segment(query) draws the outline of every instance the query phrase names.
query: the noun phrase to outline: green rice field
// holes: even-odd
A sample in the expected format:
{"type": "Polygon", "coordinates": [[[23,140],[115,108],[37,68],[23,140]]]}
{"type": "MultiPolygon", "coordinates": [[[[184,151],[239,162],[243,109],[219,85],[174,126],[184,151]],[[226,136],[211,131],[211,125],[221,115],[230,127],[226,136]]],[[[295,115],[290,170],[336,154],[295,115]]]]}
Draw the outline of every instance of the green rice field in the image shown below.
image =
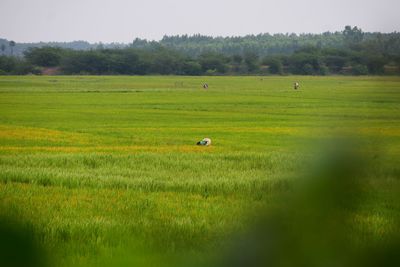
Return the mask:
{"type": "Polygon", "coordinates": [[[0,217],[29,233],[29,237],[43,252],[38,257],[46,259],[50,266],[202,266],[211,264],[217,254],[221,257],[232,237],[244,232],[260,218],[260,214],[278,206],[293,194],[295,183],[316,172],[319,162],[328,154],[322,145],[338,139],[352,139],[354,151],[366,164],[359,166],[363,193],[356,207],[345,204],[350,239],[361,246],[376,240],[389,240],[396,229],[400,212],[400,119],[400,77],[313,77],[309,76],[251,77],[112,76],[0,76],[0,217]],[[196,142],[205,137],[211,138],[212,146],[197,146],[196,142]],[[300,90],[293,90],[294,81],[300,82],[300,90]],[[202,89],[202,83],[208,83],[209,89],[202,89]]]}

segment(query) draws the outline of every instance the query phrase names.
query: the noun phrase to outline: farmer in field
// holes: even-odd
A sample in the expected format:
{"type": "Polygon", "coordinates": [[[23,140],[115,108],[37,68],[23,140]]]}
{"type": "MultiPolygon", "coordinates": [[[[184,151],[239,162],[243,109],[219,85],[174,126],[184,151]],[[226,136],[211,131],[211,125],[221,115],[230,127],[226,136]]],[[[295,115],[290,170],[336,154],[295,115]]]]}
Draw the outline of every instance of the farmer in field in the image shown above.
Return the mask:
{"type": "Polygon", "coordinates": [[[299,89],[299,83],[298,82],[294,82],[294,88],[295,90],[299,89]]]}
{"type": "Polygon", "coordinates": [[[207,138],[202,139],[201,141],[197,142],[197,145],[206,146],[212,145],[211,144],[211,139],[207,138]]]}

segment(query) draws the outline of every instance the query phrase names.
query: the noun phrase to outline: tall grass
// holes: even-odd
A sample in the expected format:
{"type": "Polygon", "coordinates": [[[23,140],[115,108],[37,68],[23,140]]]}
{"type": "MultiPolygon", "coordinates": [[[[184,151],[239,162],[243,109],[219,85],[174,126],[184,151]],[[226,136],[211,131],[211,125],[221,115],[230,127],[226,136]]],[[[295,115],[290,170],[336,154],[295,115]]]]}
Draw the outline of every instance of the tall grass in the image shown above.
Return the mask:
{"type": "Polygon", "coordinates": [[[325,156],[323,150],[310,149],[340,133],[361,140],[357,150],[369,162],[367,171],[363,172],[365,197],[360,208],[351,212],[352,226],[360,234],[351,238],[363,244],[363,234],[378,238],[397,225],[392,221],[399,215],[399,208],[391,196],[398,191],[400,172],[399,166],[400,146],[399,78],[391,77],[162,77],[93,76],[17,77],[9,76],[0,78],[0,215],[16,220],[32,233],[33,239],[51,255],[53,265],[78,266],[120,261],[121,264],[155,265],[172,264],[184,254],[203,260],[205,255],[221,247],[232,233],[243,231],[265,207],[278,207],[286,196],[292,194],[294,183],[306,175],[314,161],[325,156]],[[208,136],[214,142],[211,147],[196,147],[196,141],[208,136]],[[299,81],[302,89],[295,92],[291,87],[293,81],[299,81]],[[210,85],[208,91],[200,87],[205,81],[210,85]]]}

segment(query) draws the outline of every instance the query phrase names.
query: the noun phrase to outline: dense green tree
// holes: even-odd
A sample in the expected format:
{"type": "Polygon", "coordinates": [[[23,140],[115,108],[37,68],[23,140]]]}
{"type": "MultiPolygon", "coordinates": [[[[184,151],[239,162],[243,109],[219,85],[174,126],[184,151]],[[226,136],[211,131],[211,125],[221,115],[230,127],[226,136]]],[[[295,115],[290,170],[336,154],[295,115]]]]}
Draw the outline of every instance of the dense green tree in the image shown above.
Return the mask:
{"type": "Polygon", "coordinates": [[[301,68],[300,73],[304,75],[311,75],[315,74],[315,71],[313,67],[310,63],[305,63],[301,68]]]}
{"type": "MultiPolygon", "coordinates": [[[[338,74],[396,74],[396,66],[400,70],[400,33],[366,33],[357,27],[346,26],[342,32],[328,32],[321,34],[269,34],[249,35],[242,37],[212,37],[199,35],[165,36],[160,42],[135,39],[128,47],[117,43],[109,44],[97,44],[93,45],[81,41],[70,43],[53,43],[49,46],[33,44],[15,44],[14,54],[18,55],[25,50],[25,60],[7,64],[3,62],[3,68],[2,73],[16,72],[16,66],[11,69],[5,66],[26,64],[29,70],[32,65],[42,67],[60,67],[63,74],[114,74],[137,75],[153,74],[172,75],[256,74],[261,74],[267,69],[270,74],[300,74],[315,75],[338,74]],[[71,45],[72,49],[64,49],[71,45]]],[[[0,38],[0,44],[7,45],[12,43],[0,38]]]]}
{"type": "Polygon", "coordinates": [[[289,67],[291,72],[295,74],[310,75],[314,74],[318,74],[320,70],[322,64],[322,60],[320,55],[318,51],[311,48],[306,48],[308,49],[301,50],[289,57],[289,67]]]}
{"type": "Polygon", "coordinates": [[[269,73],[274,74],[283,74],[283,67],[282,60],[278,57],[274,56],[272,57],[267,57],[263,59],[263,64],[267,65],[269,73]]]}
{"type": "Polygon", "coordinates": [[[352,47],[356,47],[359,43],[360,44],[364,37],[364,34],[361,29],[356,26],[352,27],[348,25],[344,28],[343,34],[346,44],[352,47]]]}
{"type": "Polygon", "coordinates": [[[11,53],[11,55],[13,55],[13,51],[16,44],[16,42],[14,41],[10,41],[9,44],[10,49],[11,53]]]}
{"type": "Polygon", "coordinates": [[[159,47],[152,51],[152,59],[150,71],[151,73],[160,74],[182,74],[182,64],[183,60],[182,55],[173,51],[168,50],[162,47],[159,47]]]}
{"type": "Polygon", "coordinates": [[[335,73],[340,72],[341,69],[348,63],[349,59],[344,56],[329,54],[331,55],[326,55],[324,59],[326,65],[329,69],[331,72],[335,73]]]}
{"type": "Polygon", "coordinates": [[[369,72],[367,66],[359,64],[352,67],[352,74],[355,75],[367,75],[369,72]]]}
{"type": "Polygon", "coordinates": [[[110,74],[110,67],[112,59],[104,54],[98,51],[92,50],[94,51],[77,51],[71,54],[63,60],[62,69],[65,73],[70,74],[110,74]]]}
{"type": "Polygon", "coordinates": [[[394,63],[397,65],[397,70],[400,75],[400,56],[396,56],[398,57],[394,57],[392,58],[394,63]]]}
{"type": "MultiPolygon", "coordinates": [[[[127,48],[128,47],[139,49],[151,49],[156,46],[162,46],[182,53],[193,58],[195,58],[206,52],[220,53],[230,57],[234,55],[239,55],[243,56],[244,52],[252,52],[262,57],[274,55],[290,55],[305,46],[312,46],[322,49],[331,48],[340,49],[344,48],[348,49],[367,50],[369,54],[383,54],[390,57],[400,55],[400,33],[396,32],[390,33],[364,32],[359,28],[355,26],[346,26],[343,31],[331,32],[327,32],[320,34],[271,34],[267,33],[255,35],[224,37],[216,37],[197,35],[164,36],[163,39],[157,42],[137,38],[130,44],[111,43],[107,44],[91,44],[85,41],[40,43],[20,43],[16,44],[13,54],[18,56],[22,55],[24,51],[30,47],[38,47],[49,46],[66,48],[74,50],[87,50],[96,49],[101,46],[105,49],[127,48]]],[[[0,38],[0,44],[4,42],[7,46],[8,41],[0,38]]]]}
{"type": "Polygon", "coordinates": [[[232,56],[232,62],[235,64],[240,65],[243,61],[243,57],[241,55],[237,54],[236,54],[232,56]]]}
{"type": "Polygon", "coordinates": [[[16,61],[13,57],[1,56],[0,57],[0,69],[3,74],[11,73],[15,68],[16,62],[16,61]]]}
{"type": "Polygon", "coordinates": [[[239,73],[243,72],[242,65],[243,61],[243,57],[241,55],[237,54],[236,54],[231,57],[232,66],[232,71],[235,73],[239,73]]]}
{"type": "Polygon", "coordinates": [[[3,75],[8,75],[6,74],[15,75],[23,75],[31,73],[37,74],[38,73],[36,69],[24,59],[10,56],[0,56],[0,74],[3,75]]]}
{"type": "Polygon", "coordinates": [[[202,68],[200,64],[198,62],[194,61],[186,61],[183,63],[182,70],[184,75],[201,75],[202,73],[202,68]]]}
{"type": "Polygon", "coordinates": [[[54,47],[50,47],[46,46],[48,47],[37,48],[33,48],[29,49],[24,53],[25,57],[30,63],[38,66],[47,67],[51,67],[58,66],[63,56],[64,52],[65,51],[60,48],[54,47]]]}
{"type": "MultiPolygon", "coordinates": [[[[128,49],[124,51],[122,50],[118,50],[114,51],[111,55],[111,51],[109,52],[112,59],[110,63],[110,67],[112,67],[112,72],[118,74],[144,74],[145,72],[141,72],[140,68],[144,68],[143,67],[140,60],[139,55],[136,50],[128,49]]],[[[108,54],[107,53],[106,50],[104,53],[108,54]]]]}
{"type": "Polygon", "coordinates": [[[372,56],[367,57],[367,67],[370,74],[383,74],[384,72],[384,67],[387,62],[384,57],[376,55],[372,56]]]}
{"type": "Polygon", "coordinates": [[[244,55],[244,61],[247,68],[248,72],[253,73],[259,70],[259,58],[257,54],[253,52],[246,52],[244,55]]]}
{"type": "Polygon", "coordinates": [[[229,62],[229,58],[221,54],[209,52],[203,54],[199,56],[199,62],[202,67],[202,70],[205,72],[210,70],[213,71],[213,70],[217,72],[222,74],[227,72],[228,68],[227,62],[228,63],[229,62]]]}

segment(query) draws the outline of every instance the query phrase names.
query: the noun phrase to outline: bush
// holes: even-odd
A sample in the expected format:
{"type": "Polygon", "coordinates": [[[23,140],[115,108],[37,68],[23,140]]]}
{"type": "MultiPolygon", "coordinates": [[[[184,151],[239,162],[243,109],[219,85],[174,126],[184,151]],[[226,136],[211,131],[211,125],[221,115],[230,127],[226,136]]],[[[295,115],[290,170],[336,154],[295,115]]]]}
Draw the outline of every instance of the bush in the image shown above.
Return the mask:
{"type": "Polygon", "coordinates": [[[200,75],[202,74],[202,70],[201,66],[198,62],[192,61],[185,61],[182,68],[183,74],[188,75],[200,75]]]}
{"type": "Polygon", "coordinates": [[[367,66],[359,64],[360,65],[357,65],[353,66],[352,70],[352,74],[355,75],[368,75],[368,70],[367,66]]]}
{"type": "Polygon", "coordinates": [[[314,73],[314,69],[312,65],[308,63],[306,64],[304,64],[302,68],[302,74],[307,75],[313,75],[314,73]]]}
{"type": "Polygon", "coordinates": [[[6,74],[17,75],[24,75],[29,73],[33,73],[35,68],[30,64],[26,60],[10,56],[0,56],[0,70],[2,75],[8,75],[6,74]]]}
{"type": "Polygon", "coordinates": [[[386,62],[386,60],[382,57],[378,56],[375,56],[367,58],[367,66],[369,73],[374,74],[383,74],[384,72],[384,66],[386,62]]]}
{"type": "Polygon", "coordinates": [[[7,56],[0,56],[0,69],[2,72],[7,74],[11,72],[15,69],[16,61],[17,60],[13,57],[7,56]]]}
{"type": "Polygon", "coordinates": [[[283,74],[283,65],[280,59],[278,58],[266,58],[263,60],[263,64],[265,64],[269,66],[268,71],[272,74],[283,74]]]}
{"type": "Polygon", "coordinates": [[[319,74],[324,76],[329,74],[329,68],[325,65],[321,65],[319,70],[319,74]]]}
{"type": "Polygon", "coordinates": [[[214,69],[210,69],[206,71],[205,74],[207,76],[212,76],[216,74],[217,72],[218,71],[214,69]]]}
{"type": "Polygon", "coordinates": [[[225,73],[228,69],[227,63],[229,62],[229,58],[228,58],[221,54],[213,53],[206,53],[201,55],[198,59],[199,62],[202,68],[202,70],[207,72],[210,70],[215,70],[215,72],[221,73],[225,73]]]}
{"type": "Polygon", "coordinates": [[[44,47],[40,48],[31,48],[27,50],[24,54],[28,62],[34,65],[45,67],[52,67],[57,66],[60,64],[63,54],[64,50],[60,48],[54,47],[44,47]]]}

